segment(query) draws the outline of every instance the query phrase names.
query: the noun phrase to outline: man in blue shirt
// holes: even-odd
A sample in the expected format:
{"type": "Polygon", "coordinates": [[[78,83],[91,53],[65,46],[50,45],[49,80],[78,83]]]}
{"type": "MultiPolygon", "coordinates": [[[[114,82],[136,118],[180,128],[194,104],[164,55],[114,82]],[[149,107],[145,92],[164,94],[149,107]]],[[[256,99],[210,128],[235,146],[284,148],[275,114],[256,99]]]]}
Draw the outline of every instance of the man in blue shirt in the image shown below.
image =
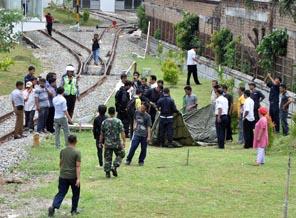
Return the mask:
{"type": "Polygon", "coordinates": [[[163,91],[163,97],[160,98],[157,102],[157,107],[160,112],[159,133],[159,138],[160,146],[163,146],[165,142],[165,138],[167,137],[168,143],[168,147],[174,147],[173,142],[173,115],[174,113],[178,113],[174,100],[170,97],[170,91],[168,88],[164,88],[163,91]]]}
{"type": "Polygon", "coordinates": [[[270,74],[269,72],[267,75],[267,76],[264,81],[266,82],[268,78],[269,80],[270,78],[270,82],[266,83],[269,88],[270,88],[269,101],[270,102],[269,107],[269,113],[273,122],[274,122],[275,126],[275,130],[278,134],[280,129],[279,110],[279,103],[280,89],[280,85],[282,81],[283,80],[279,77],[276,77],[273,79],[270,74]]]}

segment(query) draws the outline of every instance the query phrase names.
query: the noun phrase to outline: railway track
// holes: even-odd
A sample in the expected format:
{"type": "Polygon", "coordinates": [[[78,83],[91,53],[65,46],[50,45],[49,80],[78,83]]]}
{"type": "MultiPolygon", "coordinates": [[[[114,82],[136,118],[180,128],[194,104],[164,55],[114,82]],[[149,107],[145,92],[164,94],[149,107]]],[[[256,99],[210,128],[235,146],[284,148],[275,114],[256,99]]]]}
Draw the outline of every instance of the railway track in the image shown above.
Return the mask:
{"type": "MultiPolygon", "coordinates": [[[[48,37],[59,44],[64,48],[69,51],[78,62],[78,74],[79,76],[83,74],[87,68],[87,66],[91,60],[91,52],[88,48],[72,39],[59,31],[55,31],[56,34],[66,39],[77,46],[87,51],[88,55],[84,61],[81,60],[81,55],[79,55],[79,52],[75,51],[66,44],[55,38],[50,36],[44,31],[38,31],[48,37]]],[[[102,67],[103,76],[98,79],[95,83],[85,90],[80,94],[80,98],[84,98],[87,96],[99,86],[103,84],[106,81],[107,77],[110,73],[115,56],[116,52],[116,49],[120,33],[123,30],[119,28],[116,31],[114,39],[111,50],[109,52],[109,57],[102,67]]],[[[13,111],[12,111],[5,114],[0,117],[0,130],[2,124],[7,125],[7,122],[10,126],[8,131],[0,131],[5,133],[4,135],[0,135],[0,144],[1,144],[13,138],[14,132],[13,128],[14,128],[15,117],[13,111]]],[[[102,38],[106,30],[105,28],[100,34],[100,38],[102,38]]],[[[4,129],[6,130],[5,125],[4,129]]]]}

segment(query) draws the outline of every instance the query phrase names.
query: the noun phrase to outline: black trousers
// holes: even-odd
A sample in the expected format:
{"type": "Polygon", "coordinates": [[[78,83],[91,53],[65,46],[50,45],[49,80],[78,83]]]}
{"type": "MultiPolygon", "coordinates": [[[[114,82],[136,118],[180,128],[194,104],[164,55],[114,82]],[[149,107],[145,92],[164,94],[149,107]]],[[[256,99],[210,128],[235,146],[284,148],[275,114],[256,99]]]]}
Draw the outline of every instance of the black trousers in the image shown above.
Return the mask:
{"type": "Polygon", "coordinates": [[[159,127],[159,141],[160,145],[164,145],[165,141],[166,137],[167,138],[168,144],[172,144],[173,140],[173,118],[160,118],[159,127]]]}
{"type": "Polygon", "coordinates": [[[130,121],[129,115],[127,111],[120,111],[119,113],[118,111],[117,118],[120,119],[122,121],[124,128],[125,135],[128,139],[129,135],[129,131],[130,121]]]}
{"type": "Polygon", "coordinates": [[[100,167],[101,166],[103,166],[103,147],[99,147],[99,143],[100,145],[98,138],[96,141],[97,153],[97,155],[100,167]]]}
{"type": "Polygon", "coordinates": [[[33,111],[25,111],[25,127],[30,129],[33,130],[34,130],[34,122],[35,110],[31,110],[33,111]]]}
{"type": "Polygon", "coordinates": [[[74,184],[76,184],[76,179],[67,179],[59,178],[58,192],[55,197],[52,204],[53,208],[59,209],[61,204],[65,197],[67,193],[70,186],[71,186],[72,192],[72,205],[71,212],[76,212],[77,210],[79,200],[80,196],[80,187],[78,187],[74,184]]]}
{"type": "Polygon", "coordinates": [[[196,85],[200,84],[199,79],[198,81],[197,66],[195,65],[187,65],[188,72],[187,77],[187,85],[190,85],[190,82],[191,74],[193,74],[193,76],[195,84],[198,84],[196,85]]]}
{"type": "Polygon", "coordinates": [[[222,115],[221,118],[221,122],[218,122],[217,117],[216,118],[216,124],[215,122],[217,135],[218,142],[218,146],[220,149],[224,149],[225,147],[226,131],[226,130],[228,123],[228,116],[226,115],[222,115]]]}
{"type": "Polygon", "coordinates": [[[275,130],[278,134],[280,131],[280,125],[279,112],[280,114],[279,105],[276,103],[270,103],[269,113],[273,122],[275,125],[275,130]]]}
{"type": "Polygon", "coordinates": [[[49,35],[52,36],[52,24],[47,24],[46,27],[49,35]]]}
{"type": "Polygon", "coordinates": [[[245,141],[244,148],[249,149],[247,148],[252,148],[253,146],[253,139],[254,137],[253,130],[255,126],[255,121],[249,121],[246,119],[244,119],[243,123],[244,139],[245,141]]]}
{"type": "Polygon", "coordinates": [[[254,108],[254,111],[255,123],[260,119],[258,109],[260,108],[254,108]]]}
{"type": "Polygon", "coordinates": [[[231,140],[232,141],[233,140],[232,133],[231,117],[230,115],[229,115],[227,115],[228,121],[227,120],[226,133],[226,140],[231,140]]]}
{"type": "Polygon", "coordinates": [[[54,115],[55,111],[54,107],[49,107],[48,118],[47,116],[46,127],[47,131],[48,131],[52,133],[56,132],[55,131],[54,126],[54,115]]]}
{"type": "Polygon", "coordinates": [[[73,117],[74,109],[75,109],[76,95],[66,95],[68,96],[64,96],[67,102],[67,110],[71,118],[73,117]]]}
{"type": "Polygon", "coordinates": [[[153,126],[155,120],[156,114],[157,112],[155,108],[151,106],[149,112],[150,117],[151,115],[151,122],[153,126]]]}

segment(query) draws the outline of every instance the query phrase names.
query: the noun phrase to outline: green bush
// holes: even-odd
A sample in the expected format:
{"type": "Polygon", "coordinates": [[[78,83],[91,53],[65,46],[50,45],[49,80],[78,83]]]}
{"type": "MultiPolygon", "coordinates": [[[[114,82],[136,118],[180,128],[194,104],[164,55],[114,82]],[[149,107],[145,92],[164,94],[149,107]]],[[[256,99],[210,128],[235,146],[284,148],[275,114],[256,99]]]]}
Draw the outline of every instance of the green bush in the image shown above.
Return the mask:
{"type": "Polygon", "coordinates": [[[197,34],[199,30],[199,17],[196,15],[188,13],[184,13],[183,18],[183,20],[177,23],[176,26],[175,30],[176,34],[176,42],[177,46],[184,50],[189,50],[193,46],[200,46],[199,39],[197,35],[197,34]]]}
{"type": "Polygon", "coordinates": [[[83,11],[82,18],[84,23],[86,23],[89,19],[90,15],[89,10],[87,10],[87,9],[83,11]]]}
{"type": "Polygon", "coordinates": [[[141,30],[142,32],[146,34],[148,30],[148,22],[149,24],[148,17],[146,15],[144,6],[142,5],[138,7],[136,11],[137,16],[138,20],[138,26],[141,30]]]}
{"type": "Polygon", "coordinates": [[[274,68],[275,58],[279,56],[285,56],[287,52],[288,37],[287,30],[277,30],[265,36],[260,42],[256,49],[260,59],[259,60],[259,65],[265,72],[269,72],[273,70],[274,68]]]}
{"type": "Polygon", "coordinates": [[[233,35],[229,29],[223,28],[222,29],[214,33],[211,37],[210,44],[209,42],[208,47],[212,49],[214,53],[216,63],[219,64],[225,64],[226,56],[225,56],[227,49],[227,45],[232,42],[233,36],[233,35]]]}
{"type": "Polygon", "coordinates": [[[163,51],[163,43],[160,41],[159,40],[157,47],[157,55],[160,59],[162,57],[163,51]]]}
{"type": "Polygon", "coordinates": [[[0,70],[4,71],[8,71],[9,66],[13,65],[15,63],[11,58],[8,57],[4,58],[4,59],[0,61],[0,70]]]}
{"type": "Polygon", "coordinates": [[[154,32],[154,38],[158,40],[162,39],[161,38],[161,32],[159,28],[155,30],[157,31],[154,32]]]}
{"type": "Polygon", "coordinates": [[[163,77],[164,81],[165,81],[173,85],[176,85],[178,82],[180,72],[180,68],[176,65],[174,61],[170,59],[167,59],[162,65],[161,70],[163,73],[163,77]]]}

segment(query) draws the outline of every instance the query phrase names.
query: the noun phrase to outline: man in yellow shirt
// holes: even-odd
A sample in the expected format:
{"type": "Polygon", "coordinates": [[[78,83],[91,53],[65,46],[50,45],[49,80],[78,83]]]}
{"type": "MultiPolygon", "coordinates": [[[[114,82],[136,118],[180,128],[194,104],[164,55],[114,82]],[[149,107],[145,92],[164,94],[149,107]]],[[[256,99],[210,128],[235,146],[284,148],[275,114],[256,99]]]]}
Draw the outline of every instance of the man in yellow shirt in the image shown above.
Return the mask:
{"type": "Polygon", "coordinates": [[[240,87],[238,90],[238,94],[239,96],[237,105],[238,109],[237,107],[238,114],[239,124],[239,133],[238,142],[239,144],[243,144],[244,143],[243,126],[243,107],[245,100],[244,93],[245,89],[244,87],[240,87]]]}

